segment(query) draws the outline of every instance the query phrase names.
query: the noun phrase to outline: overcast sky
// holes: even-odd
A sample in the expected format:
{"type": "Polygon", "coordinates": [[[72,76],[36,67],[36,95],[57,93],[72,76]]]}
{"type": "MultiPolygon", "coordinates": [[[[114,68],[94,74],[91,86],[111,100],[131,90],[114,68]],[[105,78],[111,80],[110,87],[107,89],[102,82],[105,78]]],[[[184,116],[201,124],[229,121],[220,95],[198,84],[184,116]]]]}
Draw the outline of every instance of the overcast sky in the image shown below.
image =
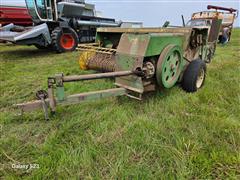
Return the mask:
{"type": "MultiPolygon", "coordinates": [[[[184,16],[186,20],[190,18],[192,13],[204,10],[207,10],[207,6],[208,4],[234,8],[239,10],[239,4],[240,0],[196,0],[86,0],[87,3],[92,3],[96,5],[96,9],[102,11],[104,16],[116,18],[117,20],[130,21],[140,21],[144,23],[144,26],[162,26],[166,20],[170,21],[172,25],[182,25],[181,15],[185,15],[184,16]]],[[[234,26],[240,26],[239,17],[235,22],[234,26]]]]}
{"type": "MultiPolygon", "coordinates": [[[[208,4],[221,6],[233,8],[240,10],[239,8],[240,4],[240,0],[84,0],[88,3],[92,3],[96,5],[96,9],[102,12],[105,17],[114,18],[118,20],[127,21],[139,21],[144,23],[144,26],[162,26],[166,20],[170,21],[172,25],[182,25],[181,16],[183,14],[186,20],[190,19],[192,13],[204,10],[207,10],[207,6],[208,4]]],[[[17,5],[25,5],[25,0],[0,0],[0,4],[17,5]]],[[[240,27],[240,21],[239,16],[234,25],[240,27]]]]}

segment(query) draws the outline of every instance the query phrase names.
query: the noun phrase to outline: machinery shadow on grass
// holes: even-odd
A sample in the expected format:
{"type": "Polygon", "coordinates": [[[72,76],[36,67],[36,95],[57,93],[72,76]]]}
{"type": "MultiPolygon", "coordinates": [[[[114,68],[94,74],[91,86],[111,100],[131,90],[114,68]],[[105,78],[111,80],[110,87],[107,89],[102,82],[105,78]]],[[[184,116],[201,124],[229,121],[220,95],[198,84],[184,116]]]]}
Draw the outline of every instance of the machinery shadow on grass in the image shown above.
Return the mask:
{"type": "Polygon", "coordinates": [[[56,52],[52,51],[53,50],[47,49],[42,50],[32,47],[34,48],[28,49],[30,48],[20,48],[16,50],[11,50],[3,51],[1,52],[2,60],[14,60],[31,59],[39,57],[44,57],[54,54],[52,55],[56,55],[56,52]]]}

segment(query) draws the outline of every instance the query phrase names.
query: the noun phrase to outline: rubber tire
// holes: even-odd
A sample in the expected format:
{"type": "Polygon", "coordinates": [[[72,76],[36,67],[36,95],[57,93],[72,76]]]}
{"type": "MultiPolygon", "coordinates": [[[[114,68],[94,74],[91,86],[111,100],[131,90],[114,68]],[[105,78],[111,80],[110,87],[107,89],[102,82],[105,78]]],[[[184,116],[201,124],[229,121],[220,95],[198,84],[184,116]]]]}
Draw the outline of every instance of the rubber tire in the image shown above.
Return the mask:
{"type": "Polygon", "coordinates": [[[220,36],[219,41],[221,44],[227,44],[228,43],[230,38],[230,34],[229,29],[225,29],[227,30],[223,30],[223,34],[220,36]]]}
{"type": "Polygon", "coordinates": [[[229,40],[227,39],[229,39],[228,35],[222,35],[220,41],[221,44],[227,44],[229,40]]]}
{"type": "Polygon", "coordinates": [[[198,75],[201,69],[203,68],[205,73],[203,82],[200,88],[204,85],[205,80],[206,76],[206,65],[204,61],[200,59],[195,59],[197,60],[192,61],[188,66],[184,73],[182,83],[182,88],[187,92],[196,92],[198,89],[196,83],[197,85],[197,81],[198,75]]]}
{"type": "Polygon", "coordinates": [[[52,38],[52,46],[54,50],[58,53],[61,53],[69,51],[74,51],[76,48],[78,44],[78,36],[76,32],[71,28],[68,28],[69,34],[70,32],[73,37],[75,41],[75,42],[74,46],[70,49],[66,49],[61,46],[60,40],[63,33],[63,29],[59,27],[56,27],[52,32],[51,36],[52,38]]]}

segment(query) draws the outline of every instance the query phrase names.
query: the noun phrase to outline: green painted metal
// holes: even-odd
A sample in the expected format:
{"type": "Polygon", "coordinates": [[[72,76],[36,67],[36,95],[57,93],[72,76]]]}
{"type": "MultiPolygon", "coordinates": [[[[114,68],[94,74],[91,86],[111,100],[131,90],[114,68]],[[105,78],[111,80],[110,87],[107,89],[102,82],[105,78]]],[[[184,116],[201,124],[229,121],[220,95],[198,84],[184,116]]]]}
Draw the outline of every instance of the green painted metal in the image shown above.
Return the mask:
{"type": "Polygon", "coordinates": [[[113,44],[110,40],[105,40],[104,43],[104,47],[108,48],[112,48],[113,44]]]}
{"type": "Polygon", "coordinates": [[[135,63],[135,57],[127,54],[123,54],[117,53],[116,57],[117,61],[116,60],[117,66],[117,70],[120,71],[130,70],[134,67],[135,63]]]}
{"type": "Polygon", "coordinates": [[[162,68],[162,80],[164,87],[169,88],[173,85],[175,84],[180,73],[179,67],[180,67],[181,60],[180,53],[177,51],[174,52],[165,58],[162,68]],[[174,84],[173,83],[174,81],[174,84]]]}
{"type": "Polygon", "coordinates": [[[115,89],[111,89],[96,91],[85,93],[70,95],[71,96],[66,97],[64,101],[61,101],[57,100],[57,104],[65,105],[76,104],[87,101],[95,100],[104,98],[120,96],[125,95],[127,93],[125,88],[113,88],[115,89]]]}
{"type": "Polygon", "coordinates": [[[205,61],[206,61],[208,53],[209,47],[208,45],[204,45],[206,46],[202,46],[200,54],[202,59],[205,61]]]}
{"type": "Polygon", "coordinates": [[[170,44],[174,44],[182,48],[183,46],[184,35],[182,34],[165,33],[163,34],[155,33],[157,34],[151,34],[150,36],[150,40],[149,45],[145,54],[146,57],[159,55],[166,46],[170,44]]]}
{"type": "MultiPolygon", "coordinates": [[[[169,88],[173,86],[177,81],[179,76],[182,69],[181,67],[182,57],[182,49],[184,37],[184,34],[178,33],[172,34],[174,33],[161,33],[139,34],[132,34],[124,33],[121,38],[117,50],[116,61],[118,69],[116,70],[127,70],[131,69],[133,70],[137,68],[142,68],[144,59],[145,58],[150,56],[151,57],[160,55],[163,50],[167,45],[172,44],[176,45],[176,49],[172,50],[178,52],[179,60],[178,64],[173,67],[174,64],[176,63],[174,58],[169,61],[165,60],[162,69],[167,69],[167,72],[162,73],[158,76],[162,76],[161,81],[164,87],[169,88]],[[170,68],[174,68],[171,71],[170,68]]],[[[144,91],[143,81],[141,77],[138,77],[134,75],[123,77],[116,79],[116,85],[132,90],[139,93],[143,93],[144,91]]],[[[172,51],[168,53],[173,53],[172,51]]]]}
{"type": "MultiPolygon", "coordinates": [[[[135,92],[143,93],[144,90],[142,78],[135,75],[128,75],[130,76],[119,77],[115,79],[115,84],[118,86],[126,88],[130,90],[137,91],[135,92]]],[[[117,61],[117,66],[118,70],[134,70],[134,68],[136,65],[136,57],[124,54],[118,54],[116,55],[117,61]]],[[[142,66],[140,65],[139,65],[140,67],[142,66]]]]}
{"type": "MultiPolygon", "coordinates": [[[[77,104],[85,101],[89,101],[99,99],[111,97],[113,97],[125,95],[127,94],[127,90],[124,88],[113,88],[115,89],[110,89],[97,91],[86,93],[77,94],[68,96],[62,100],[62,95],[56,99],[55,106],[58,105],[64,105],[77,104]]],[[[27,103],[17,104],[16,106],[20,109],[22,113],[25,112],[30,112],[39,109],[41,109],[43,104],[41,100],[36,100],[38,101],[32,101],[27,103]]],[[[50,99],[45,99],[45,102],[48,107],[49,107],[50,103],[50,99]]],[[[57,91],[62,93],[62,88],[57,89],[57,91]]],[[[58,93],[57,92],[57,97],[58,95],[58,93]]]]}
{"type": "Polygon", "coordinates": [[[65,99],[65,94],[64,87],[63,86],[59,87],[57,85],[56,89],[56,93],[57,101],[64,101],[65,99]]]}
{"type": "MultiPolygon", "coordinates": [[[[147,34],[133,34],[124,33],[121,37],[117,50],[116,57],[117,71],[131,70],[135,70],[138,68],[142,68],[145,53],[147,49],[149,42],[150,36],[147,34]]],[[[132,75],[128,76],[116,78],[116,85],[139,93],[143,93],[144,91],[143,81],[142,78],[135,75],[132,75]]]]}
{"type": "Polygon", "coordinates": [[[164,87],[165,88],[169,88],[173,87],[178,80],[179,76],[183,69],[182,68],[183,66],[181,65],[183,61],[182,55],[182,51],[180,47],[176,45],[172,44],[167,46],[163,49],[163,50],[158,60],[156,75],[157,79],[159,85],[164,87]]]}

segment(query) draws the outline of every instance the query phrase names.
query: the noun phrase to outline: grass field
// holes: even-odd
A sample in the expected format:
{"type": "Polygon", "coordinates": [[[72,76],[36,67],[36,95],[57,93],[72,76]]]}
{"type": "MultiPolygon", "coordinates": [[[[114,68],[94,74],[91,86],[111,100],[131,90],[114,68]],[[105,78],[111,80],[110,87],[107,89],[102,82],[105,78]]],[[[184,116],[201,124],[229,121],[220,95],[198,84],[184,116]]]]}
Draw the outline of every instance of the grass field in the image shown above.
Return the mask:
{"type": "MultiPolygon", "coordinates": [[[[77,60],[80,52],[57,54],[51,52],[38,50],[33,47],[5,45],[0,45],[0,124],[1,131],[0,148],[0,178],[7,179],[20,177],[24,178],[53,179],[63,178],[102,179],[124,178],[129,179],[213,179],[240,179],[240,65],[240,29],[233,31],[232,41],[224,47],[219,45],[212,63],[208,65],[208,72],[205,86],[198,92],[194,94],[185,93],[178,85],[171,89],[149,95],[142,103],[125,97],[108,99],[71,106],[57,108],[57,114],[49,121],[45,121],[41,111],[18,117],[11,105],[20,102],[24,102],[34,99],[36,90],[47,88],[47,77],[60,72],[67,74],[79,74],[88,73],[79,70],[77,60]],[[24,169],[18,169],[12,168],[12,164],[38,164],[40,168],[24,169]]],[[[111,80],[97,80],[99,81],[81,82],[68,84],[66,88],[69,94],[113,87],[111,80]]]]}

